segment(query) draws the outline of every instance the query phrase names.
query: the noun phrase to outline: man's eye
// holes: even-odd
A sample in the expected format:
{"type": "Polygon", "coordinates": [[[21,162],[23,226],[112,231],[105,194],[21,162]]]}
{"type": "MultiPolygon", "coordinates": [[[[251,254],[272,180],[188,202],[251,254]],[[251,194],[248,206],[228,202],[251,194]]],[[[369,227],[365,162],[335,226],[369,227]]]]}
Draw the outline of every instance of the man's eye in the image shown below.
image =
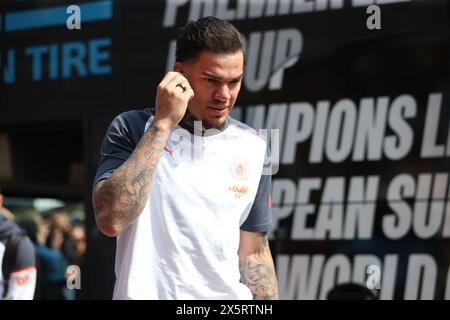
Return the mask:
{"type": "Polygon", "coordinates": [[[217,80],[213,78],[206,78],[205,77],[206,81],[213,83],[215,83],[217,80]]]}

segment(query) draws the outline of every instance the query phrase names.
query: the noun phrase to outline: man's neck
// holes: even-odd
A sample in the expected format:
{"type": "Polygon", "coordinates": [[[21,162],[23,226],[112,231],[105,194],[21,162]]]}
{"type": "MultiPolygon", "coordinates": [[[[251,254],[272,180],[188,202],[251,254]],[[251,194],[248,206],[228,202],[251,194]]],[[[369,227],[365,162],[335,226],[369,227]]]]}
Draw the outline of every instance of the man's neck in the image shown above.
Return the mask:
{"type": "Polygon", "coordinates": [[[180,127],[189,131],[193,135],[198,132],[198,128],[196,132],[195,127],[195,125],[194,127],[196,121],[201,121],[202,126],[201,131],[203,136],[204,135],[206,130],[211,129],[215,129],[221,131],[225,130],[228,124],[229,120],[228,117],[225,121],[223,125],[219,128],[214,128],[210,127],[204,122],[196,118],[192,113],[187,110],[181,121],[179,123],[180,127]]]}

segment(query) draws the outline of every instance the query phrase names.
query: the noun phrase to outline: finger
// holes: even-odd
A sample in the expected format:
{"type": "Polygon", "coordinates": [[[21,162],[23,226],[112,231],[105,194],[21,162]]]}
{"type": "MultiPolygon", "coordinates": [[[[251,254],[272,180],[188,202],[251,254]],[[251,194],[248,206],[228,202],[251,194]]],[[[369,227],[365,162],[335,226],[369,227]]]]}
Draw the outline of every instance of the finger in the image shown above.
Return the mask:
{"type": "Polygon", "coordinates": [[[186,85],[180,83],[176,86],[183,90],[182,91],[181,94],[185,95],[184,96],[189,98],[189,102],[194,96],[194,91],[189,86],[189,88],[185,86],[186,85]]]}
{"type": "MultiPolygon", "coordinates": [[[[173,83],[175,83],[174,86],[177,90],[178,92],[180,89],[183,94],[186,93],[191,94],[188,92],[192,91],[192,89],[187,79],[183,77],[184,78],[177,78],[173,83]]],[[[173,84],[171,83],[167,86],[171,87],[172,85],[173,84]]]]}
{"type": "Polygon", "coordinates": [[[190,88],[189,90],[188,88],[187,94],[188,94],[190,95],[189,100],[190,102],[194,97],[195,95],[193,90],[190,88]]]}
{"type": "Polygon", "coordinates": [[[181,82],[188,82],[187,78],[181,73],[179,72],[174,72],[174,75],[177,75],[170,79],[170,80],[168,84],[173,84],[175,85],[181,82]]]}
{"type": "Polygon", "coordinates": [[[159,85],[163,87],[167,86],[168,85],[172,82],[176,80],[180,75],[181,77],[181,73],[173,71],[171,71],[167,73],[162,80],[159,85]]]}
{"type": "Polygon", "coordinates": [[[187,87],[184,83],[180,82],[182,83],[178,83],[175,87],[179,88],[183,91],[181,92],[184,93],[187,91],[187,87]]]}

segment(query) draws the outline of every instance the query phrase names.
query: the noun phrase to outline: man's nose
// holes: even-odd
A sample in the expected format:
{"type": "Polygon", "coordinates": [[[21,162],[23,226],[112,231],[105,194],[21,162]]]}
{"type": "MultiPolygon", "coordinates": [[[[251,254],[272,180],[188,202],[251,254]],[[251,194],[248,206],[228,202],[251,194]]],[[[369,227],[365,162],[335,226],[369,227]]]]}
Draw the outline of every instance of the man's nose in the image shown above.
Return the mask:
{"type": "Polygon", "coordinates": [[[215,92],[214,95],[214,99],[216,99],[222,101],[227,101],[231,99],[231,93],[229,88],[227,84],[222,84],[217,87],[215,92]]]}

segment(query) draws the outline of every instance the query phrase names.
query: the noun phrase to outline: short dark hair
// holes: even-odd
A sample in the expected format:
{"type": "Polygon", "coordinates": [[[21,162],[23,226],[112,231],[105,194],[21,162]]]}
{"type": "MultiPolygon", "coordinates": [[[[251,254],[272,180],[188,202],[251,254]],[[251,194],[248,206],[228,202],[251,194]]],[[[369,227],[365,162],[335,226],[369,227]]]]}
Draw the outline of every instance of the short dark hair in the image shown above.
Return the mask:
{"type": "Polygon", "coordinates": [[[206,17],[198,19],[197,21],[191,21],[183,27],[179,29],[176,41],[176,62],[183,62],[195,59],[203,50],[209,50],[215,53],[234,53],[241,50],[245,56],[245,44],[242,36],[238,30],[229,22],[213,17],[206,17]]]}

